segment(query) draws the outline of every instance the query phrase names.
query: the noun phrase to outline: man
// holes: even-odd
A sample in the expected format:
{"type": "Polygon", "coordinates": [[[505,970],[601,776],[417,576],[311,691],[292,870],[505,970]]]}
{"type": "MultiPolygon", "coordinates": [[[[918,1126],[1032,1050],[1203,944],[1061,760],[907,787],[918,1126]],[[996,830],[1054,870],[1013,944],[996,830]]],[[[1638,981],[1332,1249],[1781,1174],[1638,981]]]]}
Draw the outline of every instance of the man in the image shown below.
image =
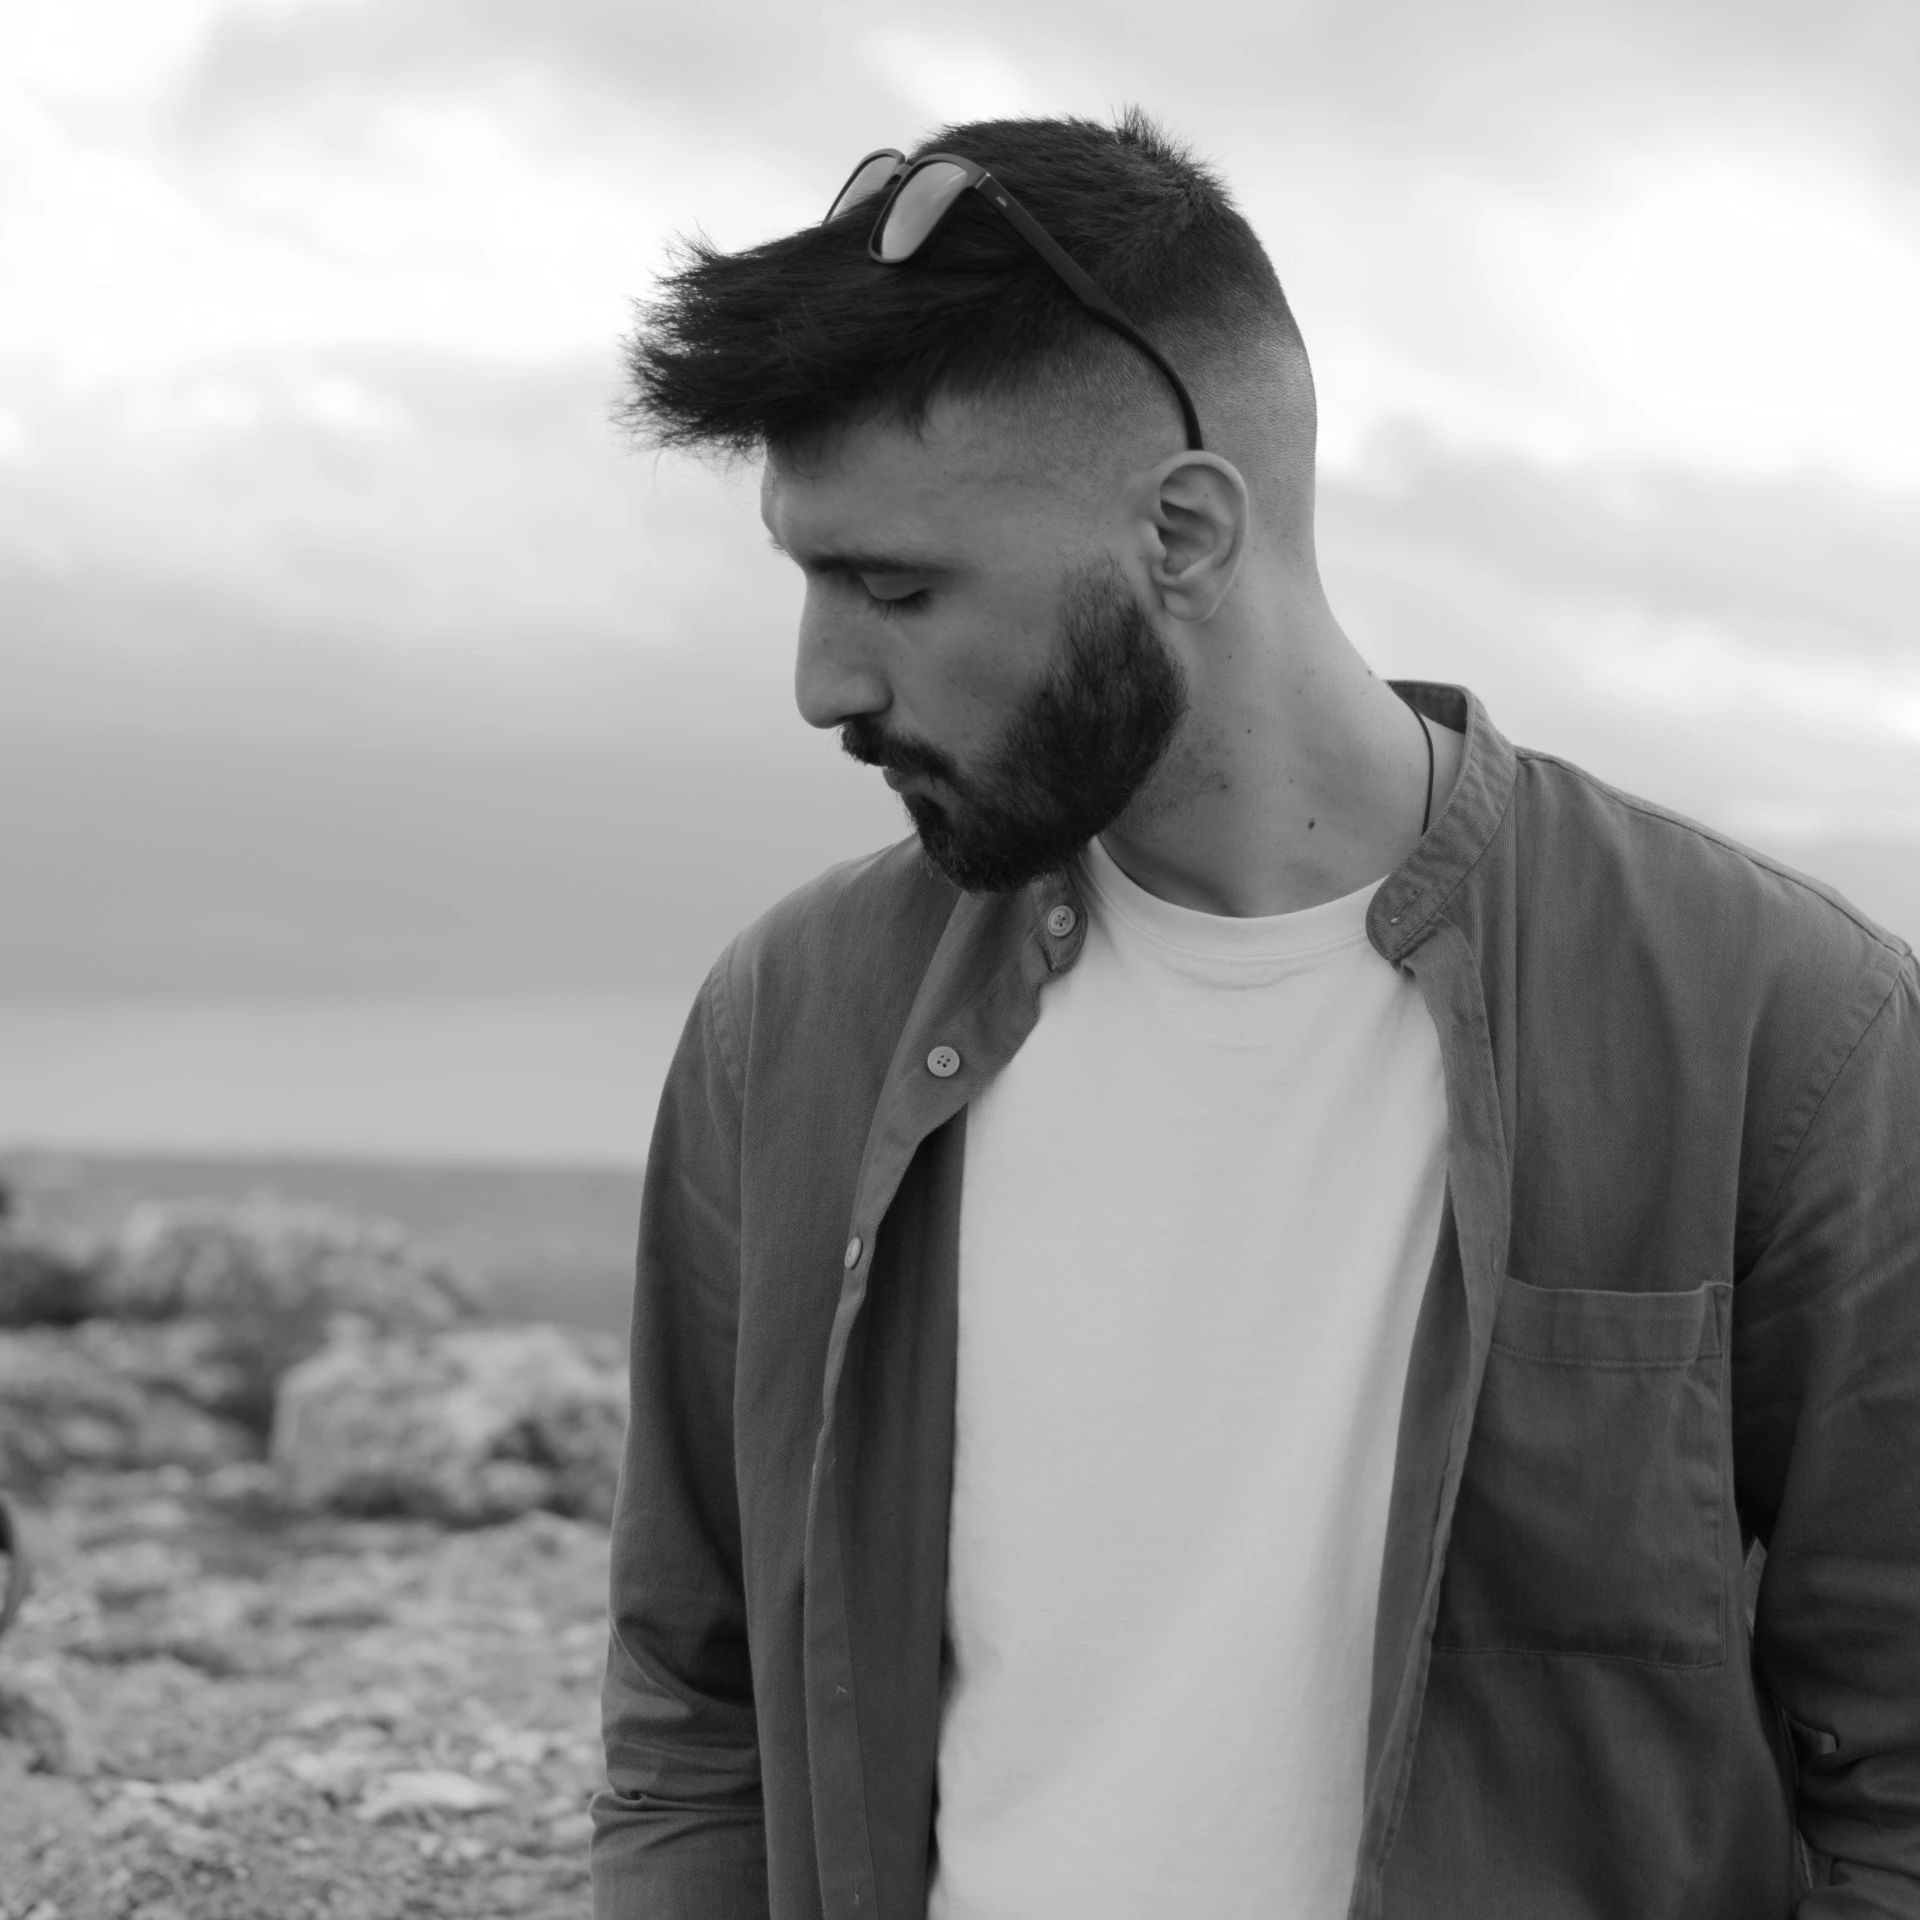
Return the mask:
{"type": "Polygon", "coordinates": [[[902,794],[916,838],[821,876],[733,942],[700,992],[663,1094],[646,1180],[632,1326],[632,1416],[617,1504],[593,1879],[600,1920],[1165,1920],[1920,1915],[1920,985],[1911,953],[1826,889],[1505,738],[1464,688],[1376,679],[1323,598],[1312,544],[1314,395],[1302,343],[1265,253],[1217,181],[1133,117],[949,128],[916,163],[870,155],[822,225],[734,256],[695,249],[631,343],[635,418],[655,442],[762,455],[766,525],[805,575],[797,703],[902,794]]]}

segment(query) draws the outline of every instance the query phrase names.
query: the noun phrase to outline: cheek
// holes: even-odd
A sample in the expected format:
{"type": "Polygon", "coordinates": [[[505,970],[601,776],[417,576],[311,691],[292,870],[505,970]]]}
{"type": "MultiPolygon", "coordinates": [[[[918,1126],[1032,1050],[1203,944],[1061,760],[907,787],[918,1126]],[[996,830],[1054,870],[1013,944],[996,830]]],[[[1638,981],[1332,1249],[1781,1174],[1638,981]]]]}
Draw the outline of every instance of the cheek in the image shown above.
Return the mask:
{"type": "Polygon", "coordinates": [[[1053,641],[1045,621],[1021,618],[1018,608],[979,605],[945,610],[921,634],[908,636],[902,649],[905,678],[940,715],[960,746],[997,737],[1009,715],[1022,705],[1042,677],[1053,641]]]}

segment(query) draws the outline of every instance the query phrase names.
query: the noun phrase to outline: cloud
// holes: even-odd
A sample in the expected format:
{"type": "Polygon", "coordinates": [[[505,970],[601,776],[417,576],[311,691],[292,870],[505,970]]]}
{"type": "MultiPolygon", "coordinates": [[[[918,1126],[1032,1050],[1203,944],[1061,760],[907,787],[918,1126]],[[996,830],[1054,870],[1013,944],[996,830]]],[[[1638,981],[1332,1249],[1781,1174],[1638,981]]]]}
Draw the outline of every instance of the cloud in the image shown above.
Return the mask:
{"type": "Polygon", "coordinates": [[[1920,670],[1911,645],[1911,609],[1920,590],[1910,502],[1863,495],[1815,475],[1735,486],[1680,470],[1613,465],[1553,470],[1504,454],[1467,458],[1443,443],[1409,434],[1363,471],[1322,488],[1321,548],[1335,607],[1367,657],[1387,673],[1461,678],[1475,685],[1512,736],[1573,759],[1616,783],[1775,850],[1860,833],[1913,844],[1920,858],[1920,670]]]}
{"type": "Polygon", "coordinates": [[[1681,8],[1660,0],[1470,0],[1438,8],[1423,0],[1310,0],[1283,8],[1240,0],[1209,10],[1205,34],[1168,34],[1164,15],[1140,6],[1070,5],[1037,12],[1008,0],[990,0],[969,17],[994,34],[1021,33],[1031,71],[1075,75],[1078,98],[1145,97],[1210,146],[1246,150],[1249,137],[1285,143],[1302,129],[1389,157],[1409,180],[1434,164],[1497,178],[1517,175],[1575,183],[1592,152],[1639,144],[1688,128],[1849,152],[1909,184],[1919,152],[1909,78],[1920,61],[1920,16],[1897,0],[1847,0],[1815,10],[1792,0],[1694,0],[1681,8]]]}
{"type": "MultiPolygon", "coordinates": [[[[255,603],[222,601],[219,573],[167,591],[138,576],[89,580],[29,601],[16,574],[7,625],[42,644],[13,650],[0,794],[0,884],[19,930],[0,969],[0,992],[336,992],[687,989],[733,930],[805,875],[903,831],[885,789],[799,721],[791,700],[793,590],[744,501],[718,484],[635,533],[663,577],[678,561],[704,582],[706,627],[641,650],[550,627],[537,646],[390,644],[335,630],[273,627],[255,603]]],[[[1897,516],[1812,479],[1727,490],[1683,473],[1613,469],[1559,473],[1410,438],[1322,496],[1322,547],[1334,611],[1378,670],[1470,684],[1507,734],[1829,877],[1900,930],[1920,935],[1920,743],[1907,723],[1920,688],[1903,634],[1920,564],[1897,516]]],[[[514,404],[539,417],[542,396],[526,389],[514,404]]],[[[526,604],[560,599],[535,580],[526,604]]]]}
{"type": "Polygon", "coordinates": [[[832,5],[803,12],[744,0],[711,0],[698,8],[636,8],[619,0],[553,0],[534,8],[513,0],[388,0],[378,7],[322,4],[227,18],[207,37],[197,64],[172,101],[169,124],[178,143],[211,154],[234,151],[276,123],[336,132],[403,102],[473,105],[551,151],[627,157],[622,183],[632,229],[656,243],[668,228],[694,219],[729,245],[745,244],[813,218],[845,169],[842,154],[883,143],[902,109],[899,94],[849,57],[849,46],[872,29],[872,14],[832,5]],[[697,178],[700,204],[689,206],[683,188],[697,178]]]}
{"type": "Polygon", "coordinates": [[[1794,653],[1813,663],[1850,653],[1887,668],[1913,658],[1912,606],[1920,595],[1920,550],[1911,539],[1914,500],[1851,486],[1816,471],[1738,482],[1681,467],[1616,460],[1552,469],[1508,453],[1463,454],[1445,439],[1410,427],[1376,441],[1366,466],[1335,489],[1344,502],[1366,501],[1373,526],[1392,526],[1473,550],[1531,593],[1657,606],[1675,621],[1703,622],[1736,630],[1755,650],[1794,653]]]}
{"type": "Polygon", "coordinates": [[[345,86],[471,83],[478,74],[535,69],[563,77],[569,91],[673,105],[730,134],[775,120],[782,140],[809,124],[835,126],[879,50],[880,77],[911,95],[937,49],[956,62],[948,84],[964,99],[969,81],[983,83],[978,112],[1040,99],[1103,107],[1120,98],[1181,99],[1190,131],[1207,138],[1223,122],[1337,121],[1393,146],[1511,159],[1517,142],[1557,167],[1586,139],[1642,132],[1658,119],[1699,122],[1702,109],[1864,143],[1894,162],[1913,153],[1910,77],[1920,53],[1920,20],[1899,0],[1835,0],[1815,11],[1795,0],[1553,0],[1467,0],[1438,9],[1422,0],[1304,0],[1279,10],[1258,0],[1225,0],[1208,11],[1205,33],[1172,32],[1164,12],[1134,0],[1061,0],[1044,7],[989,0],[937,27],[877,25],[871,8],[827,0],[801,13],[742,0],[714,0],[699,8],[637,10],[622,0],[390,0],[375,8],[324,3],[232,11],[208,38],[192,95],[201,108],[234,111],[345,86]]]}
{"type": "MultiPolygon", "coordinates": [[[[612,0],[75,1],[34,15],[0,84],[0,651],[13,719],[74,770],[15,806],[100,880],[65,952],[124,985],[137,977],[145,899],[174,967],[326,982],[455,978],[460,918],[480,895],[528,908],[484,923],[516,982],[613,936],[586,903],[633,847],[591,821],[634,817],[763,883],[887,836],[897,822],[794,796],[836,755],[792,714],[793,577],[761,542],[749,478],[632,457],[610,429],[619,337],[677,230],[736,247],[813,219],[855,155],[959,116],[1147,105],[1222,167],[1270,245],[1305,325],[1322,392],[1325,559],[1338,610],[1377,665],[1468,680],[1514,735],[1771,846],[1903,848],[1920,841],[1911,533],[1920,482],[1920,185],[1910,93],[1920,13],[1896,1],[1469,0],[1440,10],[1413,0],[1222,1],[1192,33],[1139,4],[988,5],[936,24],[830,2],[803,12],[745,0],[663,10],[612,0]],[[177,914],[139,892],[134,854],[88,868],[86,845],[160,831],[170,781],[200,796],[169,844],[177,914]],[[462,908],[371,846],[380,818],[465,876],[462,908]],[[285,750],[286,805],[256,843],[236,824],[264,773],[246,743],[285,750]],[[265,847],[300,845],[314,911],[259,878],[265,847]],[[627,761],[688,770],[694,828],[627,761]],[[776,814],[791,863],[776,875],[742,853],[776,814]],[[520,769],[493,791],[475,768],[501,754],[520,769]],[[492,852],[451,853],[467,820],[492,852]],[[413,790],[445,778],[452,810],[413,790]]],[[[705,949],[754,904],[730,894],[688,938],[705,949]]],[[[696,868],[661,854],[660,889],[701,898],[696,868]]]]}
{"type": "MultiPolygon", "coordinates": [[[[1664,458],[1743,477],[1814,462],[1895,488],[1920,484],[1920,371],[1904,344],[1920,332],[1920,181],[1892,126],[1920,39],[1910,8],[1855,0],[1817,18],[1783,5],[1664,8],[1639,0],[1423,8],[1404,1],[1217,10],[1204,39],[1170,38],[1139,9],[992,8],[935,31],[832,5],[805,18],[739,1],[655,18],[605,0],[557,0],[547,7],[398,0],[249,10],[218,21],[163,118],[168,199],[136,205],[155,183],[77,185],[47,210],[50,237],[139,220],[156,261],[98,244],[72,250],[111,267],[74,282],[51,238],[17,329],[39,329],[60,301],[100,315],[139,306],[147,353],[200,324],[211,347],[405,344],[501,357],[580,352],[616,333],[678,230],[740,245],[812,219],[855,153],[970,113],[1109,109],[1142,98],[1223,163],[1278,258],[1324,375],[1327,461],[1337,467],[1396,416],[1540,459],[1664,458]],[[183,256],[223,295],[208,320],[156,262],[183,256]]],[[[109,322],[63,334],[58,352],[104,354],[109,322]]]]}
{"type": "Polygon", "coordinates": [[[1537,337],[1560,344],[1567,390],[1585,397],[1580,435],[1591,448],[1651,448],[1698,469],[1745,475],[1814,462],[1891,487],[1920,485],[1920,372],[1904,343],[1920,336],[1920,228],[1905,233],[1879,209],[1867,183],[1822,154],[1781,150],[1741,152],[1695,138],[1620,159],[1606,188],[1570,206],[1496,204],[1481,257],[1495,294],[1537,337]]]}
{"type": "Polygon", "coordinates": [[[1048,101],[999,44],[984,38],[966,39],[907,26],[879,26],[856,45],[862,66],[909,100],[927,121],[941,123],[1029,116],[1048,111],[1048,101]]]}
{"type": "Polygon", "coordinates": [[[211,27],[228,8],[219,0],[64,0],[61,6],[17,10],[8,20],[7,63],[9,75],[41,95],[76,104],[113,106],[150,101],[156,90],[177,83],[193,68],[211,27]]]}
{"type": "Polygon", "coordinates": [[[341,116],[318,112],[253,122],[214,143],[106,142],[35,99],[18,100],[0,121],[0,155],[12,187],[4,230],[8,299],[0,310],[0,357],[33,362],[41,376],[79,387],[164,374],[244,352],[416,347],[525,363],[608,342],[624,322],[628,300],[657,264],[666,210],[649,206],[647,155],[632,142],[585,147],[482,100],[375,94],[341,116]]]}
{"type": "Polygon", "coordinates": [[[229,620],[438,654],[518,646],[535,658],[550,639],[632,647],[678,646],[714,632],[714,581],[729,581],[728,622],[749,634],[775,609],[784,625],[789,595],[781,564],[763,546],[751,482],[634,454],[611,422],[619,377],[610,345],[602,357],[527,369],[417,353],[254,354],[76,394],[56,384],[0,374],[0,402],[20,420],[21,455],[0,468],[0,595],[8,573],[103,608],[118,593],[122,628],[155,630],[170,598],[222,606],[229,620]]]}
{"type": "Polygon", "coordinates": [[[0,952],[0,1003],[9,997],[692,990],[727,940],[775,900],[826,865],[898,839],[907,826],[886,788],[794,718],[777,742],[674,736],[670,727],[634,726],[624,739],[572,740],[559,752],[493,741],[491,751],[444,739],[297,742],[147,735],[96,736],[82,757],[68,736],[0,732],[0,886],[9,902],[9,938],[0,952]]]}

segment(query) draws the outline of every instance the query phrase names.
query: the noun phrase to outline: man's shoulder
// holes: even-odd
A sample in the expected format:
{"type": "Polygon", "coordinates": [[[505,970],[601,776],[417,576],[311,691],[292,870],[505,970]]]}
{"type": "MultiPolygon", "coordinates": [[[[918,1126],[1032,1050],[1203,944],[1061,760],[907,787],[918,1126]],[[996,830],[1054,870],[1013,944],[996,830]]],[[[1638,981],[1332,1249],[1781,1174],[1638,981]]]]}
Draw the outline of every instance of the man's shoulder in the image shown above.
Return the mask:
{"type": "Polygon", "coordinates": [[[1612,785],[1571,762],[1535,750],[1516,748],[1515,828],[1523,903],[1571,917],[1606,950],[1661,948],[1692,957],[1728,982],[1738,973],[1821,992],[1879,979],[1888,987],[1913,956],[1907,944],[1827,883],[1682,813],[1612,785]]]}
{"type": "Polygon", "coordinates": [[[914,835],[892,845],[830,867],[772,905],[733,939],[714,969],[736,1006],[803,997],[827,985],[839,996],[886,995],[918,980],[959,898],[958,891],[929,867],[914,835]]]}

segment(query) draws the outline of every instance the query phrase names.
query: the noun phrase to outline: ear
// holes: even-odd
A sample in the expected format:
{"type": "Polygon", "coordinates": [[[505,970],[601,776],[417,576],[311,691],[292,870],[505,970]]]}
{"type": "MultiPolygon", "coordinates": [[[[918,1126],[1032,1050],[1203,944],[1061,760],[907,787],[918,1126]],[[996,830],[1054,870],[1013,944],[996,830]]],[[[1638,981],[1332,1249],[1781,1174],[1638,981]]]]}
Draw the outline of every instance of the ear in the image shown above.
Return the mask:
{"type": "Polygon", "coordinates": [[[1249,491],[1238,469],[1216,454],[1189,451],[1168,459],[1141,477],[1140,518],[1147,540],[1148,573],[1164,610],[1174,617],[1194,624],[1211,618],[1233,584],[1247,544],[1250,515],[1249,491]]]}

